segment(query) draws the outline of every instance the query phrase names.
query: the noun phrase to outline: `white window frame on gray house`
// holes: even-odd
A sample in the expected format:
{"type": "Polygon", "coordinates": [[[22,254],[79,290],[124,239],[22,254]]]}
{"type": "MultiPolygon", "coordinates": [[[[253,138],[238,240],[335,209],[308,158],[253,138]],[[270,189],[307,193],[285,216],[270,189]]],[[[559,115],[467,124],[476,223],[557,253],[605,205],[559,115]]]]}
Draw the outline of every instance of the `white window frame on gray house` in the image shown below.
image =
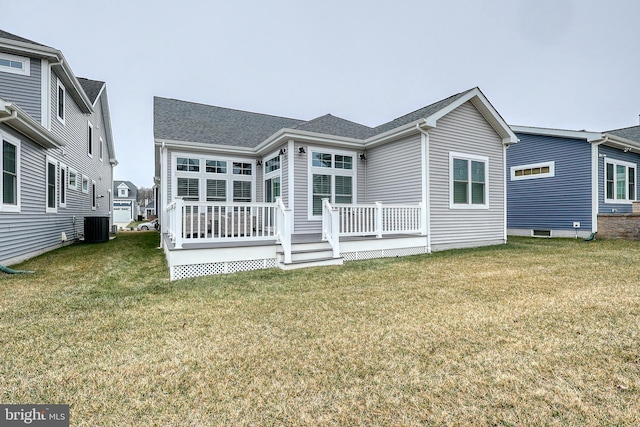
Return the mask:
{"type": "Polygon", "coordinates": [[[0,141],[2,141],[2,149],[0,152],[0,168],[3,172],[0,176],[0,187],[2,190],[2,197],[0,200],[0,212],[21,212],[21,176],[20,165],[21,141],[9,135],[0,133],[0,141]],[[15,150],[15,158],[10,166],[5,160],[5,144],[13,146],[15,150]],[[5,187],[10,179],[13,183],[12,188],[12,199],[10,203],[5,198],[5,187]]]}
{"type": "Polygon", "coordinates": [[[89,191],[89,177],[83,174],[81,180],[81,191],[84,193],[88,193],[89,191]]]}
{"type": "Polygon", "coordinates": [[[616,159],[612,159],[607,157],[604,163],[604,189],[605,203],[626,204],[630,204],[637,199],[637,174],[638,168],[637,164],[616,159]],[[621,172],[619,168],[624,168],[624,197],[619,197],[620,184],[619,173],[621,172]],[[613,180],[610,180],[608,165],[612,165],[613,180]],[[612,192],[613,198],[610,197],[609,185],[610,181],[612,185],[612,192]],[[633,169],[633,173],[629,172],[633,169]]]}
{"type": "Polygon", "coordinates": [[[456,152],[449,152],[449,205],[450,209],[489,209],[489,157],[456,152]],[[457,175],[455,167],[456,161],[465,161],[467,165],[465,170],[466,176],[463,180],[457,175]],[[456,187],[456,183],[465,183],[465,202],[456,201],[456,188],[461,188],[460,184],[456,187]],[[479,164],[483,164],[483,181],[478,180],[474,175],[474,163],[479,164]],[[481,182],[483,186],[482,193],[483,203],[474,202],[474,195],[478,194],[475,190],[481,182]]]}
{"type": "Polygon", "coordinates": [[[26,76],[30,76],[30,58],[4,53],[0,53],[0,71],[13,74],[17,74],[26,76]]]}
{"type": "Polygon", "coordinates": [[[179,197],[186,201],[220,201],[219,181],[225,180],[225,202],[255,202],[256,194],[255,173],[256,163],[254,159],[212,155],[205,155],[190,153],[174,152],[171,157],[172,171],[172,199],[179,197]]]}
{"type": "Polygon", "coordinates": [[[76,170],[70,167],[68,169],[68,188],[70,189],[77,190],[78,188],[78,174],[76,170]]]}
{"type": "Polygon", "coordinates": [[[96,210],[97,208],[97,197],[98,199],[97,190],[97,185],[95,180],[91,180],[91,201],[92,205],[91,206],[91,210],[96,210]]]}
{"type": "Polygon", "coordinates": [[[57,213],[57,200],[59,179],[58,178],[58,161],[47,155],[45,165],[45,213],[57,213]]]}
{"type": "Polygon", "coordinates": [[[264,188],[264,195],[263,193],[264,202],[270,203],[275,202],[276,198],[281,196],[282,186],[282,159],[278,152],[275,152],[265,157],[263,174],[264,188]]]}
{"type": "Polygon", "coordinates": [[[56,98],[56,116],[58,121],[64,125],[66,118],[66,88],[58,77],[57,81],[56,98]]]}
{"type": "Polygon", "coordinates": [[[88,157],[93,158],[93,154],[94,146],[93,142],[94,138],[93,131],[93,127],[92,123],[88,120],[87,137],[87,153],[88,157]]]}
{"type": "Polygon", "coordinates": [[[59,179],[60,183],[58,188],[59,196],[59,208],[66,208],[67,204],[67,181],[68,167],[63,163],[59,163],[59,179]]]}
{"type": "Polygon", "coordinates": [[[99,159],[102,163],[103,159],[104,151],[103,144],[104,146],[102,137],[100,137],[99,140],[99,159]]]}
{"type": "Polygon", "coordinates": [[[357,199],[357,164],[355,160],[357,157],[357,152],[353,151],[337,150],[325,147],[316,147],[308,146],[308,220],[313,221],[318,221],[322,220],[322,210],[321,199],[328,198],[331,203],[354,203],[357,199]],[[338,195],[337,190],[339,187],[336,182],[338,177],[350,178],[351,184],[351,194],[342,193],[338,195]],[[318,184],[324,182],[328,191],[322,192],[314,192],[317,187],[314,183],[318,184]],[[317,213],[314,213],[314,205],[315,205],[317,213]]]}

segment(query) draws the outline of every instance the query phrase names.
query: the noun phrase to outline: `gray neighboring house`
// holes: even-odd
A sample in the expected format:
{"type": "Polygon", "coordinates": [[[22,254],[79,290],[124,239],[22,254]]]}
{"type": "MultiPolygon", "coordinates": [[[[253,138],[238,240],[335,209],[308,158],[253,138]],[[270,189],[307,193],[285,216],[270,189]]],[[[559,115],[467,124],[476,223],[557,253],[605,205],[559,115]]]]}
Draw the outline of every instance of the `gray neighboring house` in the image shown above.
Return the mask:
{"type": "Polygon", "coordinates": [[[157,97],[154,101],[155,169],[162,243],[170,269],[171,279],[274,267],[285,269],[338,264],[352,260],[410,255],[446,249],[505,243],[506,239],[506,194],[505,167],[507,147],[518,139],[478,87],[462,92],[373,128],[328,114],[311,120],[293,119],[157,97]]]}
{"type": "Polygon", "coordinates": [[[0,137],[3,147],[0,153],[2,199],[0,201],[0,264],[13,264],[80,239],[84,236],[84,218],[89,217],[110,218],[113,171],[116,162],[107,94],[105,82],[76,77],[60,50],[0,30],[0,137]]]}
{"type": "Polygon", "coordinates": [[[132,182],[117,180],[113,182],[113,192],[114,196],[113,201],[113,222],[120,227],[124,227],[134,220],[137,220],[139,213],[138,188],[132,182]]]}

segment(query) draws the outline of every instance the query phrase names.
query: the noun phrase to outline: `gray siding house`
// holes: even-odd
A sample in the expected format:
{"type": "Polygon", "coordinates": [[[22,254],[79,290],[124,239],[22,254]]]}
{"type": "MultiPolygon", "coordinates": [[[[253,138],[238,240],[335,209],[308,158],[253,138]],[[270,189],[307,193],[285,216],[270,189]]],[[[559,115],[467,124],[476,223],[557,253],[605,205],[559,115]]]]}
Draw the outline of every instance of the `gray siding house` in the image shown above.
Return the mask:
{"type": "Polygon", "coordinates": [[[478,88],[469,89],[374,128],[326,114],[309,121],[235,110],[158,97],[154,98],[155,180],[159,188],[158,200],[162,243],[169,263],[172,279],[271,267],[287,269],[316,265],[340,264],[351,260],[417,254],[446,249],[505,243],[506,239],[506,185],[505,180],[506,148],[517,141],[512,131],[478,88]]]}
{"type": "Polygon", "coordinates": [[[116,164],[106,87],[105,82],[76,77],[61,51],[0,30],[0,137],[3,147],[0,153],[2,199],[0,201],[0,264],[12,264],[82,238],[84,234],[84,217],[110,217],[113,168],[116,164]]]}
{"type": "Polygon", "coordinates": [[[595,132],[512,126],[519,139],[519,143],[507,151],[508,210],[507,221],[509,235],[551,237],[586,237],[598,231],[600,222],[613,215],[622,215],[632,213],[633,202],[637,200],[640,193],[637,183],[640,176],[640,126],[601,132],[595,132]]]}

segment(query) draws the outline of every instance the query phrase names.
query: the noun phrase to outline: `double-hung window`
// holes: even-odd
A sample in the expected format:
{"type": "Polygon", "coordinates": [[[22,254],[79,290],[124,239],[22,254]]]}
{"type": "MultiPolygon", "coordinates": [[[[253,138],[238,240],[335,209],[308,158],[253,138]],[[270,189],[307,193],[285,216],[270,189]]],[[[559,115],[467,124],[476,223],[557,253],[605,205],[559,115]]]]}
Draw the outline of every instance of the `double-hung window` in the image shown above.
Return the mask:
{"type": "Polygon", "coordinates": [[[451,152],[449,161],[450,175],[450,208],[454,209],[465,208],[489,208],[488,195],[488,157],[451,152]]]}
{"type": "Polygon", "coordinates": [[[0,139],[2,142],[2,151],[0,156],[2,172],[0,179],[2,190],[2,197],[0,205],[0,211],[9,211],[18,212],[20,208],[20,142],[8,136],[0,139]]]}
{"type": "Polygon", "coordinates": [[[636,199],[636,172],[637,168],[636,164],[607,158],[605,161],[605,203],[630,203],[636,199]]]}
{"type": "Polygon", "coordinates": [[[350,204],[354,202],[355,198],[355,181],[356,179],[354,159],[356,153],[342,152],[334,152],[330,150],[310,148],[311,155],[309,156],[310,184],[309,191],[310,195],[309,204],[309,219],[318,219],[322,214],[322,199],[329,199],[330,203],[345,204],[350,204]]]}
{"type": "Polygon", "coordinates": [[[56,197],[58,188],[57,169],[57,163],[54,159],[47,157],[46,164],[46,213],[57,213],[57,204],[56,197]]]}
{"type": "Polygon", "coordinates": [[[68,171],[68,188],[70,189],[77,190],[77,179],[78,175],[76,170],[69,168],[68,171]]]}
{"type": "Polygon", "coordinates": [[[252,178],[253,172],[252,163],[238,162],[233,162],[233,185],[232,183],[233,199],[234,202],[252,202],[252,178]]]}

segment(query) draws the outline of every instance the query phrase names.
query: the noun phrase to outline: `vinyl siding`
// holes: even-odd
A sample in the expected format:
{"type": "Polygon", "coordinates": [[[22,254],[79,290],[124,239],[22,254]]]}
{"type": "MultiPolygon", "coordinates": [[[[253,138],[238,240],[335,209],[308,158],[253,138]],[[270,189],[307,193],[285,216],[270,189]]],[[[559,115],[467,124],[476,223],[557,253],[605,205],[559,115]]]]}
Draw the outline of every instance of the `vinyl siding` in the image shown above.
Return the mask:
{"type": "Polygon", "coordinates": [[[300,234],[309,233],[321,233],[321,221],[308,221],[308,202],[309,198],[308,189],[309,180],[308,173],[308,158],[310,155],[310,151],[308,148],[305,153],[297,153],[294,160],[294,201],[295,205],[294,216],[294,233],[300,234]]]}
{"type": "MultiPolygon", "coordinates": [[[[21,141],[20,154],[20,163],[21,213],[0,212],[0,263],[11,263],[62,246],[61,233],[65,233],[68,239],[73,239],[84,235],[84,218],[97,216],[102,217],[111,217],[109,194],[113,177],[113,170],[105,150],[105,159],[101,162],[96,152],[93,159],[86,155],[86,124],[88,119],[93,122],[95,141],[98,142],[100,137],[106,142],[105,126],[102,107],[97,106],[96,111],[89,116],[81,113],[71,97],[67,97],[66,127],[57,129],[56,134],[64,139],[66,145],[62,148],[45,150],[22,135],[9,129],[7,124],[3,124],[0,128],[2,132],[8,133],[21,141]],[[56,213],[46,213],[46,186],[45,173],[47,156],[54,159],[57,165],[57,183],[60,178],[60,163],[64,164],[78,173],[78,189],[67,189],[66,207],[59,207],[59,188],[56,196],[58,208],[56,213]],[[92,211],[91,188],[87,194],[81,191],[81,175],[87,176],[91,187],[91,181],[95,181],[97,195],[105,197],[97,199],[97,209],[92,211]]],[[[61,125],[54,116],[52,122],[56,125],[61,125]]],[[[50,84],[55,87],[55,78],[50,84]]]]}
{"type": "Polygon", "coordinates": [[[431,227],[431,242],[434,249],[439,249],[479,245],[489,243],[498,243],[504,240],[504,184],[503,145],[500,137],[471,103],[467,102],[439,120],[436,127],[430,131],[429,153],[430,159],[431,227]],[[449,200],[449,152],[455,152],[488,157],[488,191],[489,209],[450,209],[449,200]]]}
{"type": "Polygon", "coordinates": [[[422,194],[422,185],[421,138],[420,133],[409,137],[369,149],[366,155],[366,182],[365,201],[369,203],[377,202],[390,203],[416,204],[421,202],[422,194]]]}
{"type": "Polygon", "coordinates": [[[507,198],[508,206],[507,223],[509,229],[573,230],[573,221],[580,222],[581,229],[588,230],[592,229],[591,176],[591,146],[586,140],[524,134],[517,134],[520,141],[507,149],[507,198]],[[555,176],[551,177],[511,181],[510,167],[555,161],[555,176]]]}
{"type": "Polygon", "coordinates": [[[636,189],[635,200],[638,200],[639,190],[640,166],[640,155],[632,152],[624,153],[622,150],[607,146],[599,145],[598,170],[598,197],[599,213],[603,214],[618,213],[632,213],[632,204],[628,203],[605,203],[605,191],[606,187],[605,176],[605,159],[622,161],[635,164],[636,166],[636,189]]]}
{"type": "Polygon", "coordinates": [[[30,58],[30,75],[28,76],[3,72],[0,71],[0,96],[6,100],[15,103],[24,111],[30,115],[37,121],[41,122],[41,59],[30,58]]]}

